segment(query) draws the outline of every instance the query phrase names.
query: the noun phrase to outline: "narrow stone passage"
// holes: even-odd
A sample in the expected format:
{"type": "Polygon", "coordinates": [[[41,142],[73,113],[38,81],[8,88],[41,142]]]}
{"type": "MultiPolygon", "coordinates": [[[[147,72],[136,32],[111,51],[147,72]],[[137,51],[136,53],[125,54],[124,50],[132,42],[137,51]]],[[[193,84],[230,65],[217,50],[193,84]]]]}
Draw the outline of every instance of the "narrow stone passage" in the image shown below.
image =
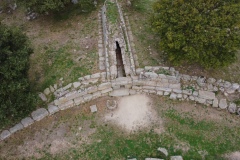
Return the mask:
{"type": "Polygon", "coordinates": [[[117,78],[120,77],[126,77],[124,66],[122,56],[121,49],[118,42],[116,40],[116,53],[117,67],[117,78]]]}

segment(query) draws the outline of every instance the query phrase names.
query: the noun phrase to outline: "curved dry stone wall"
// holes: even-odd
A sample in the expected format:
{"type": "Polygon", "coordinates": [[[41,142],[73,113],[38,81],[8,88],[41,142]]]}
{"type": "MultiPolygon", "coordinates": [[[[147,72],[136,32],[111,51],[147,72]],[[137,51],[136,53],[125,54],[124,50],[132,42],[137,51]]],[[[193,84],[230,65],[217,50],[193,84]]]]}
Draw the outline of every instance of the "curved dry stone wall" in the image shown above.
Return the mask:
{"type": "Polygon", "coordinates": [[[154,94],[162,96],[167,96],[171,99],[176,100],[181,100],[194,101],[198,103],[214,107],[218,109],[230,111],[228,112],[240,114],[240,106],[238,106],[234,103],[230,101],[229,97],[232,96],[239,97],[240,88],[238,83],[231,83],[227,81],[210,78],[185,75],[181,74],[173,68],[157,66],[153,67],[148,65],[144,68],[140,68],[136,69],[137,76],[127,77],[122,77],[111,80],[106,80],[106,72],[98,73],[81,77],[77,81],[60,88],[56,88],[56,84],[52,87],[45,89],[43,93],[39,94],[42,100],[46,101],[47,97],[51,97],[51,93],[55,95],[55,100],[49,104],[47,109],[43,108],[40,108],[32,112],[30,116],[23,119],[17,124],[8,130],[3,130],[0,136],[2,141],[12,134],[32,124],[37,121],[39,121],[45,117],[53,114],[61,110],[64,110],[71,107],[82,104],[103,96],[125,96],[137,94],[154,94]],[[221,92],[222,94],[215,95],[217,92],[221,92]]]}

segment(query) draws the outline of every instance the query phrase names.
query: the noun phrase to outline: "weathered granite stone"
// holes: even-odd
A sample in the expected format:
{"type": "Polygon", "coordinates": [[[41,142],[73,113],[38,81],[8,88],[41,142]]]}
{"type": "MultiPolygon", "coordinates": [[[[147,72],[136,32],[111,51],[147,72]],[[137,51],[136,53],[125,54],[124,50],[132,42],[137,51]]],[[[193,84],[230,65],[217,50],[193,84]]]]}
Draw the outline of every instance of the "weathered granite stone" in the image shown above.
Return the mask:
{"type": "Polygon", "coordinates": [[[144,86],[141,88],[145,89],[150,90],[155,90],[155,87],[153,86],[144,86]]]}
{"type": "Polygon", "coordinates": [[[18,131],[19,130],[23,129],[25,127],[20,123],[17,124],[13,127],[8,130],[12,133],[10,134],[12,134],[18,131]]]}
{"type": "Polygon", "coordinates": [[[130,95],[132,95],[136,94],[136,90],[130,89],[129,91],[130,95]]]}
{"type": "Polygon", "coordinates": [[[8,130],[4,130],[4,132],[3,130],[0,136],[1,140],[3,140],[9,137],[11,134],[8,130]]]}
{"type": "Polygon", "coordinates": [[[171,92],[173,90],[169,88],[157,87],[156,87],[157,92],[158,91],[171,92]]]}
{"type": "Polygon", "coordinates": [[[88,88],[87,91],[89,94],[92,93],[97,92],[98,91],[98,87],[96,86],[92,86],[88,88]]]}
{"type": "Polygon", "coordinates": [[[182,93],[182,90],[178,89],[174,89],[172,90],[174,93],[178,93],[178,94],[182,93]]]}
{"type": "Polygon", "coordinates": [[[206,78],[204,77],[198,77],[197,82],[197,83],[200,87],[204,87],[206,84],[206,78]]]}
{"type": "Polygon", "coordinates": [[[77,97],[79,98],[74,99],[74,104],[77,105],[83,104],[85,102],[83,98],[81,97],[77,97]]]}
{"type": "Polygon", "coordinates": [[[240,115],[240,108],[237,109],[237,114],[240,115]]]}
{"type": "Polygon", "coordinates": [[[188,95],[192,95],[192,90],[190,89],[186,89],[188,90],[182,90],[182,93],[188,95]]]}
{"type": "Polygon", "coordinates": [[[89,75],[87,75],[83,77],[85,80],[88,80],[92,77],[89,75]]]}
{"type": "Polygon", "coordinates": [[[74,101],[72,100],[70,100],[62,104],[58,105],[59,109],[61,110],[65,110],[66,109],[74,106],[74,101]]]}
{"type": "Polygon", "coordinates": [[[157,95],[163,95],[163,91],[157,91],[157,95]]]}
{"type": "Polygon", "coordinates": [[[199,92],[198,94],[198,91],[194,91],[193,94],[193,96],[198,96],[199,92]]]}
{"type": "Polygon", "coordinates": [[[168,155],[168,151],[164,148],[158,148],[157,150],[164,154],[167,158],[168,155]]]}
{"type": "Polygon", "coordinates": [[[183,74],[181,77],[183,77],[181,79],[186,82],[191,80],[191,76],[183,74]]]}
{"type": "Polygon", "coordinates": [[[225,99],[220,99],[219,104],[219,108],[224,109],[226,109],[228,105],[227,102],[227,100],[225,99]]]}
{"type": "Polygon", "coordinates": [[[212,84],[216,82],[216,79],[212,78],[208,78],[207,81],[207,83],[212,84]]]}
{"type": "Polygon", "coordinates": [[[173,93],[171,93],[170,98],[171,99],[176,100],[177,98],[177,94],[173,93]]]}
{"type": "Polygon", "coordinates": [[[96,74],[92,74],[91,77],[92,78],[100,78],[101,77],[101,73],[94,73],[96,74]]]}
{"type": "Polygon", "coordinates": [[[136,74],[138,74],[138,75],[145,70],[142,68],[137,68],[136,70],[136,74]]]}
{"type": "Polygon", "coordinates": [[[177,94],[177,99],[182,99],[183,98],[182,94],[178,93],[180,94],[177,94]]]}
{"type": "Polygon", "coordinates": [[[165,91],[164,94],[164,96],[166,96],[170,95],[170,92],[165,91]]]}
{"type": "Polygon", "coordinates": [[[217,98],[216,97],[213,101],[213,102],[212,106],[216,108],[219,106],[219,103],[217,98]]]}
{"type": "Polygon", "coordinates": [[[225,80],[224,87],[226,89],[228,88],[231,87],[232,84],[230,82],[226,81],[225,80]]]}
{"type": "Polygon", "coordinates": [[[69,84],[64,87],[63,86],[63,90],[66,90],[72,87],[72,83],[69,84]]]}
{"type": "Polygon", "coordinates": [[[96,92],[92,94],[92,99],[95,99],[101,97],[101,92],[99,91],[96,92]]]}
{"type": "Polygon", "coordinates": [[[50,85],[50,91],[53,93],[55,91],[54,87],[50,85]]]}
{"type": "Polygon", "coordinates": [[[102,90],[101,93],[102,94],[108,93],[114,90],[111,88],[107,88],[109,89],[102,90]]]}
{"type": "Polygon", "coordinates": [[[153,72],[146,72],[143,74],[147,77],[152,78],[157,78],[158,76],[159,75],[153,72]]]}
{"type": "Polygon", "coordinates": [[[37,109],[37,110],[32,112],[31,114],[32,118],[36,121],[39,121],[50,114],[48,112],[45,108],[41,108],[37,109]]]}
{"type": "Polygon", "coordinates": [[[39,93],[39,97],[43,100],[41,101],[47,101],[47,100],[46,96],[42,93],[39,93]]]}
{"type": "Polygon", "coordinates": [[[236,113],[237,109],[237,107],[235,103],[230,103],[228,107],[228,111],[231,113],[236,113]]]}
{"type": "Polygon", "coordinates": [[[175,84],[169,84],[169,88],[176,89],[181,89],[181,84],[179,83],[175,84]]]}
{"type": "Polygon", "coordinates": [[[35,122],[34,121],[32,118],[28,117],[27,117],[23,119],[22,118],[21,123],[22,123],[24,127],[27,127],[35,122]]]}
{"type": "Polygon", "coordinates": [[[80,82],[84,81],[84,79],[85,78],[81,77],[79,78],[78,79],[79,83],[80,82]]]}
{"type": "Polygon", "coordinates": [[[239,89],[239,85],[240,86],[238,83],[233,83],[232,86],[233,89],[235,90],[239,89]]]}
{"type": "Polygon", "coordinates": [[[91,107],[90,105],[90,109],[92,113],[97,112],[97,106],[96,105],[92,105],[91,107]]]}
{"type": "Polygon", "coordinates": [[[189,96],[189,99],[193,101],[196,99],[192,96],[189,96]]]}
{"type": "Polygon", "coordinates": [[[122,88],[124,89],[114,90],[108,95],[115,97],[120,96],[126,96],[130,94],[129,91],[129,89],[122,88]]]}
{"type": "Polygon", "coordinates": [[[80,82],[74,82],[73,84],[74,88],[78,88],[81,84],[80,82]]]}
{"type": "Polygon", "coordinates": [[[49,95],[51,93],[49,88],[46,88],[44,91],[45,96],[46,95],[49,95]]]}
{"type": "Polygon", "coordinates": [[[57,89],[57,84],[53,84],[55,85],[53,86],[56,91],[57,89]]]}
{"type": "Polygon", "coordinates": [[[206,99],[198,97],[195,97],[195,101],[201,104],[202,104],[206,103],[206,99]]]}
{"type": "Polygon", "coordinates": [[[48,105],[48,111],[50,114],[51,115],[59,111],[59,108],[57,106],[53,105],[49,104],[51,105],[48,105]]]}
{"type": "Polygon", "coordinates": [[[170,160],[183,160],[182,156],[172,156],[171,155],[170,160]]]}
{"type": "Polygon", "coordinates": [[[209,91],[205,91],[199,90],[199,96],[200,98],[209,99],[215,99],[215,93],[209,91]]]}
{"type": "Polygon", "coordinates": [[[103,83],[98,86],[98,90],[104,90],[112,87],[112,84],[109,82],[105,82],[107,83],[103,83]]]}

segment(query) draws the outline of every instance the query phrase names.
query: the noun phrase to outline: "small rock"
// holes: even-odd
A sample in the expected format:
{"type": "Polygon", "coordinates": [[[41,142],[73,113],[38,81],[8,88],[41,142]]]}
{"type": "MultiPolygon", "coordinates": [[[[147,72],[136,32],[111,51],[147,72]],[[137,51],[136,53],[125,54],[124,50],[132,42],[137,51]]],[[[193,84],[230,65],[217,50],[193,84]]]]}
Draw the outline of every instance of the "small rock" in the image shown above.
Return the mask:
{"type": "Polygon", "coordinates": [[[91,107],[90,105],[90,109],[92,113],[97,112],[97,106],[96,105],[92,105],[91,107]]]}
{"type": "Polygon", "coordinates": [[[171,99],[176,100],[177,98],[177,94],[173,93],[171,93],[170,98],[171,99]]]}
{"type": "Polygon", "coordinates": [[[81,84],[80,82],[74,82],[73,84],[74,88],[78,88],[81,84]]]}
{"type": "Polygon", "coordinates": [[[54,84],[54,89],[57,90],[57,84],[54,84]]]}
{"type": "Polygon", "coordinates": [[[229,112],[232,113],[236,113],[237,107],[235,103],[230,103],[228,109],[229,112]]]}
{"type": "Polygon", "coordinates": [[[52,92],[56,91],[55,90],[53,86],[50,86],[50,91],[52,92]]]}
{"type": "Polygon", "coordinates": [[[43,100],[41,101],[47,101],[47,100],[46,96],[42,93],[39,93],[39,97],[43,100]]]}
{"type": "Polygon", "coordinates": [[[50,89],[48,88],[47,87],[44,91],[45,96],[46,95],[49,95],[50,93],[50,89]]]}
{"type": "Polygon", "coordinates": [[[157,150],[164,154],[167,158],[168,155],[168,151],[164,148],[158,148],[157,150]]]}
{"type": "Polygon", "coordinates": [[[218,103],[218,99],[216,97],[213,101],[213,102],[212,106],[216,108],[217,108],[219,104],[218,103]]]}

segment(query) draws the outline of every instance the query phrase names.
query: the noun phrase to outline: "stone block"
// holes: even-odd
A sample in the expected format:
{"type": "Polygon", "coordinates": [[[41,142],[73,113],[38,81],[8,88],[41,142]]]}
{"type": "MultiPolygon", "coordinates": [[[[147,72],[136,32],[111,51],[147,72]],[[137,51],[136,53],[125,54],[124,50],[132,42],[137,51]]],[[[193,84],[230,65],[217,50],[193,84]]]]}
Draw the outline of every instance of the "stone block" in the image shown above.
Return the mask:
{"type": "Polygon", "coordinates": [[[182,156],[172,156],[171,155],[170,160],[183,160],[182,156]]]}
{"type": "Polygon", "coordinates": [[[109,89],[102,90],[101,93],[102,94],[108,93],[112,91],[114,89],[111,88],[107,88],[109,89]]]}
{"type": "Polygon", "coordinates": [[[47,101],[47,100],[46,96],[42,93],[39,93],[39,97],[40,97],[42,101],[47,101]]]}
{"type": "Polygon", "coordinates": [[[213,102],[212,106],[216,108],[219,106],[218,99],[216,97],[213,101],[213,102]]]}
{"type": "Polygon", "coordinates": [[[46,88],[44,91],[45,96],[46,95],[49,95],[51,93],[49,88],[46,88]]]}
{"type": "Polygon", "coordinates": [[[199,97],[202,98],[207,99],[211,99],[211,100],[215,99],[215,93],[209,91],[205,91],[199,90],[199,97]]]}
{"type": "Polygon", "coordinates": [[[158,76],[159,75],[153,72],[146,72],[143,74],[147,77],[152,78],[157,78],[158,76]]]}
{"type": "Polygon", "coordinates": [[[27,117],[23,119],[22,118],[21,122],[24,127],[27,127],[35,122],[34,121],[32,118],[28,117],[27,117]]]}
{"type": "Polygon", "coordinates": [[[92,99],[95,99],[101,97],[101,92],[99,91],[92,94],[92,99]]]}
{"type": "Polygon", "coordinates": [[[152,86],[143,86],[142,89],[153,90],[155,90],[156,87],[152,86]]]}
{"type": "Polygon", "coordinates": [[[164,82],[157,82],[157,86],[156,84],[157,87],[169,88],[169,83],[167,82],[168,83],[164,82]]]}
{"type": "Polygon", "coordinates": [[[87,92],[88,94],[93,93],[98,91],[98,87],[96,86],[92,86],[88,88],[87,87],[87,92]]]}
{"type": "Polygon", "coordinates": [[[186,90],[182,90],[182,93],[186,95],[192,95],[192,90],[188,89],[186,90]]]}
{"type": "Polygon", "coordinates": [[[173,93],[171,93],[170,98],[171,99],[176,100],[177,98],[177,94],[173,93]]]}
{"type": "Polygon", "coordinates": [[[164,148],[158,148],[157,150],[162,153],[167,157],[168,155],[168,151],[164,148]]]}
{"type": "Polygon", "coordinates": [[[182,90],[180,89],[174,89],[172,90],[174,93],[178,93],[178,94],[182,93],[182,90]]]}
{"type": "Polygon", "coordinates": [[[78,88],[81,84],[80,82],[74,82],[73,85],[74,88],[78,88]]]}
{"type": "Polygon", "coordinates": [[[83,77],[85,80],[88,80],[92,77],[89,75],[87,75],[83,77]]]}
{"type": "Polygon", "coordinates": [[[90,105],[90,109],[92,113],[97,112],[97,106],[96,105],[92,105],[91,107],[90,105]]]}
{"type": "Polygon", "coordinates": [[[59,109],[61,110],[65,110],[66,109],[74,106],[74,102],[73,104],[74,101],[72,100],[70,100],[62,104],[58,105],[59,109]]]}
{"type": "Polygon", "coordinates": [[[72,83],[69,84],[64,87],[63,86],[63,90],[66,90],[72,87],[72,83]]]}
{"type": "Polygon", "coordinates": [[[161,95],[163,95],[163,91],[157,91],[157,95],[163,96],[161,95]]]}
{"type": "Polygon", "coordinates": [[[164,96],[166,96],[170,95],[170,92],[165,91],[164,94],[164,96]]]}
{"type": "Polygon", "coordinates": [[[20,123],[17,124],[13,127],[8,130],[12,133],[10,134],[12,134],[24,128],[24,126],[20,123]]]}
{"type": "Polygon", "coordinates": [[[236,113],[237,109],[237,107],[235,103],[230,103],[228,107],[228,111],[231,113],[236,113]]]}
{"type": "Polygon", "coordinates": [[[1,132],[0,136],[1,140],[3,140],[9,137],[11,134],[8,130],[5,130],[1,132]]]}
{"type": "Polygon", "coordinates": [[[94,73],[96,74],[92,74],[91,77],[92,78],[100,78],[101,77],[101,73],[94,73]]]}
{"type": "Polygon", "coordinates": [[[158,74],[158,77],[162,79],[167,79],[167,76],[164,74],[158,74]]]}
{"type": "Polygon", "coordinates": [[[81,97],[77,97],[79,98],[74,99],[74,104],[77,105],[83,104],[85,102],[83,98],[81,97]]]}
{"type": "Polygon", "coordinates": [[[141,90],[142,88],[142,86],[132,86],[132,89],[137,90],[141,90]]]}
{"type": "Polygon", "coordinates": [[[33,119],[33,120],[38,121],[39,121],[50,114],[48,112],[45,108],[40,108],[38,109],[37,110],[32,112],[31,115],[33,119]]]}
{"type": "Polygon", "coordinates": [[[91,101],[92,97],[92,94],[86,94],[88,95],[84,95],[83,98],[85,102],[91,101]]]}
{"type": "Polygon", "coordinates": [[[50,114],[51,115],[59,111],[59,108],[57,106],[53,105],[48,105],[48,111],[50,114]]]}
{"type": "Polygon", "coordinates": [[[170,88],[166,88],[160,87],[156,87],[157,92],[158,91],[171,92],[173,90],[170,88]]]}
{"type": "Polygon", "coordinates": [[[193,94],[193,96],[198,96],[199,92],[198,94],[198,91],[194,91],[193,94]]]}
{"type": "Polygon", "coordinates": [[[199,103],[201,104],[205,104],[206,103],[206,99],[198,97],[195,97],[194,100],[199,103]]]}
{"type": "Polygon", "coordinates": [[[212,84],[216,82],[216,79],[212,78],[208,78],[207,81],[207,83],[212,84]]]}
{"type": "Polygon", "coordinates": [[[138,75],[145,70],[142,68],[137,68],[136,70],[136,74],[138,74],[138,75]]]}
{"type": "Polygon", "coordinates": [[[111,88],[112,86],[113,85],[109,82],[105,82],[107,83],[103,83],[98,86],[98,89],[99,91],[111,88]]]}
{"type": "Polygon", "coordinates": [[[193,101],[195,100],[195,97],[191,96],[189,96],[189,99],[193,101]]]}
{"type": "Polygon", "coordinates": [[[140,86],[144,85],[144,81],[142,80],[133,80],[133,85],[136,86],[140,86]]]}
{"type": "Polygon", "coordinates": [[[219,104],[219,108],[224,109],[226,109],[228,105],[227,102],[227,100],[225,99],[220,99],[219,104]]]}
{"type": "Polygon", "coordinates": [[[156,86],[157,82],[155,81],[145,81],[144,80],[143,85],[148,86],[156,86]]]}
{"type": "Polygon", "coordinates": [[[55,91],[54,87],[50,85],[50,87],[49,87],[51,92],[53,93],[55,91]]]}
{"type": "Polygon", "coordinates": [[[183,95],[179,93],[177,95],[177,99],[182,99],[183,97],[183,95]]]}
{"type": "Polygon", "coordinates": [[[122,96],[126,96],[130,94],[129,91],[129,89],[127,89],[123,88],[125,89],[114,90],[108,95],[115,97],[122,96]]]}

